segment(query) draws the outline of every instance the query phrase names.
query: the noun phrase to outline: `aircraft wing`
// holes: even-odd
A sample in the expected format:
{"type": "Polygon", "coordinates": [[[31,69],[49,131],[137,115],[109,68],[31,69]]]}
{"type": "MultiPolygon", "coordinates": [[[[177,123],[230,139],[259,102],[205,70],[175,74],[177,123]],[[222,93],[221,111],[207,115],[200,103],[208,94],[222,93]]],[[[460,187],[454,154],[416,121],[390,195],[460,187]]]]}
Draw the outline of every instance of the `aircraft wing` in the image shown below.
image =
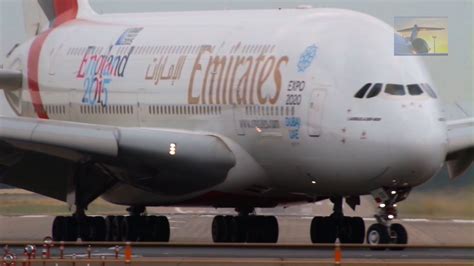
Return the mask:
{"type": "Polygon", "coordinates": [[[411,28],[400,29],[402,30],[397,30],[397,32],[411,32],[413,29],[413,27],[409,27],[411,28]]]}
{"type": "Polygon", "coordinates": [[[67,180],[73,170],[80,166],[87,165],[92,167],[91,173],[99,173],[95,179],[94,174],[87,174],[92,178],[86,182],[92,186],[104,186],[96,194],[101,194],[115,179],[157,194],[178,195],[204,190],[222,183],[225,179],[229,170],[235,165],[235,155],[220,136],[204,133],[177,130],[141,128],[129,128],[68,122],[0,116],[0,182],[22,188],[65,201],[68,193],[67,180]]]}
{"type": "Polygon", "coordinates": [[[447,161],[448,171],[451,178],[457,177],[461,175],[470,167],[474,160],[474,118],[466,118],[464,119],[448,121],[448,144],[449,142],[447,161]]]}
{"type": "MultiPolygon", "coordinates": [[[[420,31],[434,31],[443,30],[446,28],[434,27],[418,27],[417,30],[420,31]]],[[[397,32],[410,32],[415,28],[413,27],[409,27],[411,28],[400,29],[402,30],[397,30],[397,32]]]]}
{"type": "Polygon", "coordinates": [[[421,31],[436,31],[443,30],[446,28],[436,27],[419,27],[417,28],[421,31]]]}

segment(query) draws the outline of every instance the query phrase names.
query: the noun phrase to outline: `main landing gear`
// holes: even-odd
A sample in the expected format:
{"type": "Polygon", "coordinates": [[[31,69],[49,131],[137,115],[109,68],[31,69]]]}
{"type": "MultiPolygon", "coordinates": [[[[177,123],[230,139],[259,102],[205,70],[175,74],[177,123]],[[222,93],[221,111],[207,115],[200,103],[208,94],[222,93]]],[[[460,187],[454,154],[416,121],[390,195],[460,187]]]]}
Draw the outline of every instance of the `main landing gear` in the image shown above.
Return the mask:
{"type": "Polygon", "coordinates": [[[54,219],[52,230],[53,241],[75,241],[79,238],[83,241],[129,241],[164,242],[168,242],[170,237],[170,227],[167,217],[163,216],[149,216],[145,215],[145,207],[131,207],[128,209],[130,216],[120,216],[94,217],[86,216],[84,211],[79,211],[70,217],[59,216],[54,219]]]}
{"type": "Polygon", "coordinates": [[[365,228],[364,220],[360,217],[348,217],[343,215],[342,205],[343,201],[342,197],[339,197],[330,199],[334,204],[333,213],[328,217],[314,217],[311,223],[310,235],[312,243],[334,243],[338,237],[341,243],[346,243],[361,244],[364,242],[365,228]]]}
{"type": "MultiPolygon", "coordinates": [[[[373,250],[384,250],[384,247],[377,247],[377,245],[384,244],[398,244],[403,245],[408,243],[408,234],[403,225],[396,223],[392,223],[393,219],[397,218],[396,203],[406,198],[410,190],[405,189],[401,190],[390,190],[388,194],[386,190],[380,190],[375,192],[375,198],[379,205],[379,211],[375,216],[377,223],[370,226],[368,230],[366,239],[368,244],[374,245],[373,250]]],[[[391,250],[404,250],[403,246],[399,247],[392,247],[391,250]]]]}
{"type": "Polygon", "coordinates": [[[239,216],[225,216],[219,215],[214,218],[212,224],[212,238],[215,243],[277,243],[279,234],[278,222],[275,216],[263,216],[253,215],[254,211],[253,209],[249,209],[243,210],[237,209],[239,216]]]}

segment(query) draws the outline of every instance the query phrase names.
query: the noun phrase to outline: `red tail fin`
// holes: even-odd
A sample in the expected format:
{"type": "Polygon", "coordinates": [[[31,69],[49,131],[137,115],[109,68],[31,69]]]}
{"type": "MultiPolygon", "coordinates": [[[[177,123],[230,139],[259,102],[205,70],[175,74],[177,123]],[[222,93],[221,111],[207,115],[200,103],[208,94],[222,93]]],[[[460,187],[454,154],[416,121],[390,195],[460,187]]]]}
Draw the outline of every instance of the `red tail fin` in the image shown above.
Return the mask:
{"type": "Polygon", "coordinates": [[[37,0],[47,17],[50,22],[51,27],[56,27],[68,21],[72,20],[76,18],[78,13],[78,0],[37,0]]]}

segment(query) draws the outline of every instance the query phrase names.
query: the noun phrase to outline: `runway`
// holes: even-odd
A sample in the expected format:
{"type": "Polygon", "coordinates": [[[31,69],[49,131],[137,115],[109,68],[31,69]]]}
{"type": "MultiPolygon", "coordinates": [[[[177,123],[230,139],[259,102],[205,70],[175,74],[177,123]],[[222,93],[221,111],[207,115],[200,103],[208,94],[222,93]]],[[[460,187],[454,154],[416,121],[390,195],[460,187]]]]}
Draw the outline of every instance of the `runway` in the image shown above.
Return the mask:
{"type": "MultiPolygon", "coordinates": [[[[212,245],[210,229],[214,215],[210,213],[193,214],[183,212],[176,214],[167,214],[171,227],[171,244],[149,247],[133,246],[133,253],[136,259],[141,259],[224,259],[230,258],[240,260],[248,259],[271,260],[275,259],[286,260],[299,260],[303,259],[328,260],[334,256],[334,249],[310,246],[309,228],[312,217],[287,214],[280,214],[278,218],[280,229],[279,241],[277,245],[258,246],[252,245],[241,246],[223,245],[212,245]],[[187,245],[181,243],[193,243],[187,245]]],[[[455,248],[410,248],[403,251],[374,251],[367,248],[343,248],[343,259],[354,261],[398,261],[407,262],[411,261],[436,262],[453,262],[474,263],[474,221],[454,219],[446,220],[438,220],[405,218],[398,221],[405,225],[409,233],[409,245],[434,245],[438,246],[449,245],[460,245],[455,248]]],[[[53,218],[48,216],[23,216],[21,217],[0,217],[0,242],[11,241],[40,241],[44,236],[48,235],[53,218]]],[[[103,256],[109,258],[114,256],[114,247],[110,246],[92,247],[92,257],[99,258],[103,256]]],[[[87,256],[85,247],[67,247],[65,253],[70,259],[73,253],[78,258],[87,256]]],[[[16,254],[23,254],[23,246],[11,247],[16,254]]],[[[366,226],[374,222],[372,218],[365,218],[366,226]]],[[[59,250],[53,250],[53,255],[57,255],[59,250]]],[[[123,255],[123,245],[119,253],[123,255]]]]}

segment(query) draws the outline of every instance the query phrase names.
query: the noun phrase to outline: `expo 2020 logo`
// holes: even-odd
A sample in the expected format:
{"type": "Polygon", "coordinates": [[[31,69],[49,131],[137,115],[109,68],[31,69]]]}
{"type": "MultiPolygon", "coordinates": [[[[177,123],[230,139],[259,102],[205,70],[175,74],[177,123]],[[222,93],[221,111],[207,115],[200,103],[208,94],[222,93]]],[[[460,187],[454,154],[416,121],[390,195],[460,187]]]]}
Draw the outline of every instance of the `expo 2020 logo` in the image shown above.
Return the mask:
{"type": "Polygon", "coordinates": [[[309,68],[316,57],[318,48],[316,45],[312,45],[308,47],[307,47],[300,57],[297,67],[298,67],[298,72],[305,72],[307,68],[309,68]]]}

